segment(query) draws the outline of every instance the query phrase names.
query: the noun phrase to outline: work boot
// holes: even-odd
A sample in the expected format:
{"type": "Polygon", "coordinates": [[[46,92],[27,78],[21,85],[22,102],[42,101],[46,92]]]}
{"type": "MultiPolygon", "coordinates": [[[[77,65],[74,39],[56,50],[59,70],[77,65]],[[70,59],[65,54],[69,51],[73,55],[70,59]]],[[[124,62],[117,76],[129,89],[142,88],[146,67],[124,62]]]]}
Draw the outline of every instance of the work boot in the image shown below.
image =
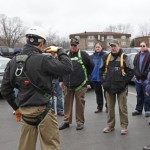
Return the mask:
{"type": "Polygon", "coordinates": [[[64,129],[69,128],[70,124],[69,126],[69,123],[62,123],[62,124],[59,128],[59,130],[63,130],[64,129]]]}
{"type": "Polygon", "coordinates": [[[64,116],[64,113],[62,112],[58,112],[57,115],[60,116],[64,116]]]}
{"type": "Polygon", "coordinates": [[[150,145],[146,146],[144,146],[143,150],[150,150],[150,145]]]}
{"type": "Polygon", "coordinates": [[[149,113],[145,112],[145,117],[150,117],[150,113],[148,112],[149,113]]]}
{"type": "Polygon", "coordinates": [[[141,115],[142,113],[136,110],[133,112],[132,111],[132,116],[141,115]]]}
{"type": "Polygon", "coordinates": [[[82,130],[84,128],[84,124],[77,124],[76,130],[82,130]]]}
{"type": "Polygon", "coordinates": [[[103,111],[101,109],[97,109],[94,113],[99,113],[103,111]]]}

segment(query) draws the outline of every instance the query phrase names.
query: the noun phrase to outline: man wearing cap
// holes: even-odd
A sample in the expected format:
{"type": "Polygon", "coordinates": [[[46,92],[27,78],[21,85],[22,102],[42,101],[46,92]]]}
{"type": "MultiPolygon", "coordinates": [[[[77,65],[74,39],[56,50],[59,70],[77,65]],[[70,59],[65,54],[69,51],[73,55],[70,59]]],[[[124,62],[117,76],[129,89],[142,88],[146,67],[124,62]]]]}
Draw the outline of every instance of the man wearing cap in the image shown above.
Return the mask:
{"type": "Polygon", "coordinates": [[[58,128],[61,130],[62,130],[69,127],[72,122],[72,117],[73,101],[75,97],[76,102],[75,111],[76,121],[77,125],[76,130],[80,130],[83,129],[85,120],[84,119],[84,115],[85,99],[84,101],[86,90],[87,92],[87,78],[89,74],[91,74],[92,71],[94,66],[90,57],[85,51],[81,51],[79,48],[79,40],[75,38],[72,38],[70,44],[71,44],[71,48],[68,54],[71,60],[73,65],[73,69],[74,69],[72,73],[68,75],[64,75],[63,78],[63,82],[61,82],[61,86],[63,87],[64,85],[64,121],[60,127],[58,128]]]}
{"type": "Polygon", "coordinates": [[[104,134],[105,133],[108,133],[114,130],[115,124],[115,109],[116,97],[118,101],[118,102],[120,117],[121,130],[121,134],[127,134],[128,130],[127,131],[128,124],[128,120],[127,101],[127,86],[133,76],[133,65],[131,64],[131,60],[124,54],[119,45],[119,41],[116,39],[112,39],[114,40],[111,40],[109,44],[110,44],[111,52],[105,56],[104,55],[103,61],[103,65],[101,69],[101,77],[104,90],[105,88],[106,94],[106,98],[108,109],[107,127],[103,129],[104,134]]]}

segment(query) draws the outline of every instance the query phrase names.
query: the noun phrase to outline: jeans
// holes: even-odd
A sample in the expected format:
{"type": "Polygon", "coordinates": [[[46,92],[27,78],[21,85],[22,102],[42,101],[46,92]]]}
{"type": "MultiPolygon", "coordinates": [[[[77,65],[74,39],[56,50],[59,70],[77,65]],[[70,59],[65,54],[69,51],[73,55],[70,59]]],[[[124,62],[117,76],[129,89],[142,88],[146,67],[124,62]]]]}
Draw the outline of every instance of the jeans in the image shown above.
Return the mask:
{"type": "Polygon", "coordinates": [[[145,86],[142,84],[135,81],[135,85],[137,93],[137,99],[136,110],[140,112],[142,112],[144,106],[144,108],[145,112],[148,113],[150,112],[150,96],[147,96],[145,93],[145,86]]]}
{"type": "Polygon", "coordinates": [[[93,82],[93,86],[95,91],[97,104],[97,109],[102,110],[103,108],[103,94],[102,87],[100,83],[101,82],[94,82],[93,80],[92,84],[93,82]]]}
{"type": "MultiPolygon", "coordinates": [[[[59,85],[59,80],[57,79],[53,79],[52,84],[53,84],[54,96],[55,97],[56,97],[57,101],[56,107],[57,111],[57,113],[62,112],[63,112],[63,99],[62,101],[63,97],[62,98],[63,94],[63,91],[61,87],[59,85]]],[[[54,110],[55,104],[55,99],[54,97],[52,100],[52,106],[54,110]]]]}

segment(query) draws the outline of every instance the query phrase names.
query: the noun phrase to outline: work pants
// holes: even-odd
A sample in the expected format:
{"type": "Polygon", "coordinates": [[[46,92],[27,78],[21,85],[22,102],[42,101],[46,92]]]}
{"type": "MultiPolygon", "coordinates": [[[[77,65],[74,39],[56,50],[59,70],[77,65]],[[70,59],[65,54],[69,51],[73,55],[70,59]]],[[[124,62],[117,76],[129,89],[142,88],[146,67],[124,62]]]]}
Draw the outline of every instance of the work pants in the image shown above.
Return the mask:
{"type": "Polygon", "coordinates": [[[72,122],[72,117],[73,103],[75,97],[76,103],[75,107],[76,123],[79,124],[84,124],[85,121],[84,116],[85,100],[84,101],[86,90],[87,92],[87,86],[83,86],[82,88],[77,91],[69,89],[70,88],[65,87],[64,92],[64,122],[67,123],[71,124],[72,122]]]}
{"type": "Polygon", "coordinates": [[[128,117],[127,102],[127,94],[126,90],[118,94],[111,94],[107,92],[106,93],[106,97],[108,112],[108,117],[107,122],[108,126],[114,128],[115,124],[115,107],[116,99],[117,97],[119,109],[120,121],[120,123],[122,128],[127,128],[128,124],[128,117]]]}
{"type": "MultiPolygon", "coordinates": [[[[18,150],[36,150],[36,144],[38,135],[39,133],[39,137],[41,146],[41,150],[57,150],[61,149],[59,147],[60,144],[59,139],[59,134],[58,125],[55,113],[51,110],[50,109],[48,113],[45,117],[37,127],[28,124],[22,120],[21,123],[22,126],[21,131],[21,135],[20,139],[19,146],[18,150]]],[[[45,108],[45,106],[40,106],[38,107],[24,107],[20,108],[21,113],[26,116],[29,117],[33,117],[37,116],[43,112],[45,108]]]]}

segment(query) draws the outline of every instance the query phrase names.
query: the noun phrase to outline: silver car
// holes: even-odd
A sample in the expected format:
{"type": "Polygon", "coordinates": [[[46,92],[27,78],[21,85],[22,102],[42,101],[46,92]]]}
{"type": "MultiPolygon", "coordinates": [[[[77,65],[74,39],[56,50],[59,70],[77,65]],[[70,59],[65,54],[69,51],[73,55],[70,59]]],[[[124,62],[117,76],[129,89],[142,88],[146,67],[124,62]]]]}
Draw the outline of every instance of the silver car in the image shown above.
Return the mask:
{"type": "MultiPolygon", "coordinates": [[[[138,53],[128,53],[127,56],[131,59],[132,65],[135,57],[135,55],[138,53]]],[[[135,75],[131,80],[131,82],[134,82],[135,80],[135,75]]]]}
{"type": "Polygon", "coordinates": [[[4,73],[7,63],[11,60],[10,59],[5,57],[0,56],[0,92],[1,90],[1,85],[4,73]]]}

